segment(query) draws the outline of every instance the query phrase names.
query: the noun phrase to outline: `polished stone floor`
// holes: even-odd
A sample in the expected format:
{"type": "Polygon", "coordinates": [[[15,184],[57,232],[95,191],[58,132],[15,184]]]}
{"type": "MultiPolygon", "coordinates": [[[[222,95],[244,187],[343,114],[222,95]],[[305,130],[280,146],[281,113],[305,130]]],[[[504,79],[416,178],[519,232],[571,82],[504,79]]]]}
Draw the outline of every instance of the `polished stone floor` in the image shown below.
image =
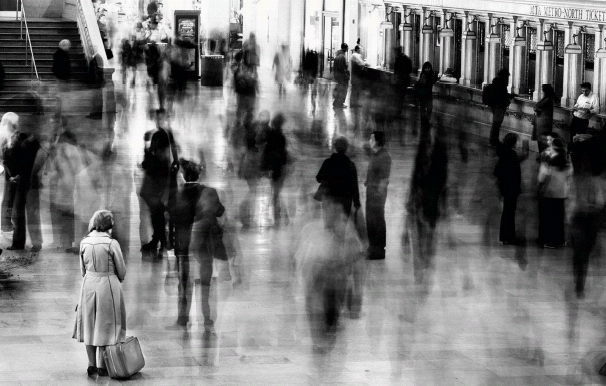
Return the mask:
{"type": "MultiPolygon", "coordinates": [[[[81,281],[77,256],[59,251],[49,217],[47,192],[41,194],[44,247],[31,264],[10,270],[11,276],[0,280],[0,386],[113,384],[146,385],[582,385],[606,384],[597,371],[606,360],[606,287],[599,249],[592,260],[585,299],[577,300],[572,289],[571,249],[541,250],[529,241],[524,247],[501,246],[497,241],[500,204],[492,176],[495,158],[479,139],[468,136],[469,162],[463,163],[458,156],[457,135],[449,136],[449,192],[459,191],[459,200],[439,226],[435,274],[430,289],[419,289],[414,283],[410,254],[401,247],[405,202],[415,150],[415,140],[409,132],[405,144],[393,140],[388,147],[394,159],[387,203],[387,259],[367,262],[361,319],[341,318],[333,349],[325,351],[314,350],[304,304],[303,280],[292,259],[303,227],[314,218],[312,194],[316,189],[315,175],[323,159],[330,155],[328,144],[335,132],[347,135],[353,144],[350,154],[358,167],[362,195],[367,163],[362,146],[367,139],[353,129],[351,111],[336,116],[330,105],[331,88],[322,84],[314,114],[309,97],[291,86],[284,98],[279,99],[268,70],[263,70],[259,108],[286,114],[289,149],[295,161],[282,195],[291,222],[287,226],[273,227],[269,183],[263,179],[255,203],[255,228],[245,231],[240,229],[237,210],[247,191],[247,184],[236,177],[230,165],[235,157],[225,137],[225,128],[235,104],[229,88],[213,90],[191,85],[185,106],[178,106],[171,124],[184,155],[192,157],[202,148],[209,169],[206,183],[219,189],[227,211],[226,215],[234,246],[231,281],[223,273],[213,280],[211,295],[216,328],[212,334],[204,334],[200,306],[192,308],[192,324],[185,329],[176,328],[177,306],[176,282],[168,274],[174,262],[173,254],[156,261],[141,259],[139,234],[147,235],[150,230],[140,229],[139,206],[135,188],[130,188],[130,231],[126,278],[123,284],[127,307],[127,334],[139,337],[147,366],[129,381],[86,378],[87,361],[84,346],[71,339],[75,308],[81,281]],[[300,133],[309,131],[314,117],[324,123],[323,142],[302,141],[300,133]]],[[[137,178],[143,146],[143,133],[155,124],[146,117],[151,105],[141,76],[136,87],[125,94],[126,104],[117,124],[116,146],[122,167],[137,178]]],[[[524,165],[525,191],[518,206],[518,230],[528,241],[536,237],[536,206],[531,189],[537,166],[532,156],[524,165]]],[[[70,121],[76,131],[94,136],[95,122],[76,116],[70,121]]]]}

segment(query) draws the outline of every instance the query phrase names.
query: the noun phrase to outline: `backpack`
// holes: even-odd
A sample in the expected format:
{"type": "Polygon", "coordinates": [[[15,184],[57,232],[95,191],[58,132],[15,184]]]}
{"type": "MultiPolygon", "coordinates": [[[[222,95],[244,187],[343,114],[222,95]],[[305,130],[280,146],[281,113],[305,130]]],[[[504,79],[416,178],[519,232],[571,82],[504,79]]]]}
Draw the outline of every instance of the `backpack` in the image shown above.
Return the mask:
{"type": "Polygon", "coordinates": [[[493,103],[493,84],[489,84],[484,87],[484,88],[482,92],[482,103],[486,105],[491,106],[493,103]]]}

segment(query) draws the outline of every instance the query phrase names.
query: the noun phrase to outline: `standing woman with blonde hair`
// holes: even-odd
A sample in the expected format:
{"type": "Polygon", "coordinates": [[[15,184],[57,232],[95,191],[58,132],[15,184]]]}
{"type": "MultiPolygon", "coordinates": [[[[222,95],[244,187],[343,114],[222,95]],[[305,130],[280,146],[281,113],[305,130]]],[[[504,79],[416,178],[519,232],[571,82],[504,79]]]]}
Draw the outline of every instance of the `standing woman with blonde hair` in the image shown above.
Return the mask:
{"type": "Polygon", "coordinates": [[[126,319],[125,304],[121,284],[127,271],[120,246],[111,236],[114,221],[112,213],[106,210],[98,210],[92,217],[89,224],[89,235],[82,240],[80,247],[80,263],[81,273],[84,278],[79,301],[76,311],[76,321],[74,329],[73,338],[85,343],[88,357],[88,365],[87,372],[90,377],[96,374],[103,377],[108,375],[103,358],[105,347],[124,341],[126,332],[126,319]]]}

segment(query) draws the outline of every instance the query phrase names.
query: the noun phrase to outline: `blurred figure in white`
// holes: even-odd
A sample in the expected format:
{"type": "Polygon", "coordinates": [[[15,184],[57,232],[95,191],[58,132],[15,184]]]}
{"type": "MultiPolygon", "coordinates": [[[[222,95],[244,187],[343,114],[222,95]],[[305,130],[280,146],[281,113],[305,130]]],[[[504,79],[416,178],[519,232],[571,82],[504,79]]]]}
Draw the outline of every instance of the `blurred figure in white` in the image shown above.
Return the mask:
{"type": "Polygon", "coordinates": [[[291,74],[292,68],[292,60],[290,56],[288,45],[284,43],[281,46],[280,50],[275,54],[272,68],[275,72],[275,79],[277,83],[279,92],[279,96],[281,97],[286,94],[285,83],[290,81],[291,74]]]}

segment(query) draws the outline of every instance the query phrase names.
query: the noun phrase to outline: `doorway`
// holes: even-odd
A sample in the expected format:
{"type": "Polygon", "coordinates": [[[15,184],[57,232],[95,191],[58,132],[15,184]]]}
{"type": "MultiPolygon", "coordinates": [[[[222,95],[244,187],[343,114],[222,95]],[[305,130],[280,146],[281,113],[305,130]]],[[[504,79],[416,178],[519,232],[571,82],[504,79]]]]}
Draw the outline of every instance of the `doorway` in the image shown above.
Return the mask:
{"type": "Polygon", "coordinates": [[[340,48],[341,40],[341,31],[338,13],[323,12],[322,23],[322,57],[320,73],[323,78],[333,78],[332,74],[334,62],[334,58],[337,52],[340,48]]]}

